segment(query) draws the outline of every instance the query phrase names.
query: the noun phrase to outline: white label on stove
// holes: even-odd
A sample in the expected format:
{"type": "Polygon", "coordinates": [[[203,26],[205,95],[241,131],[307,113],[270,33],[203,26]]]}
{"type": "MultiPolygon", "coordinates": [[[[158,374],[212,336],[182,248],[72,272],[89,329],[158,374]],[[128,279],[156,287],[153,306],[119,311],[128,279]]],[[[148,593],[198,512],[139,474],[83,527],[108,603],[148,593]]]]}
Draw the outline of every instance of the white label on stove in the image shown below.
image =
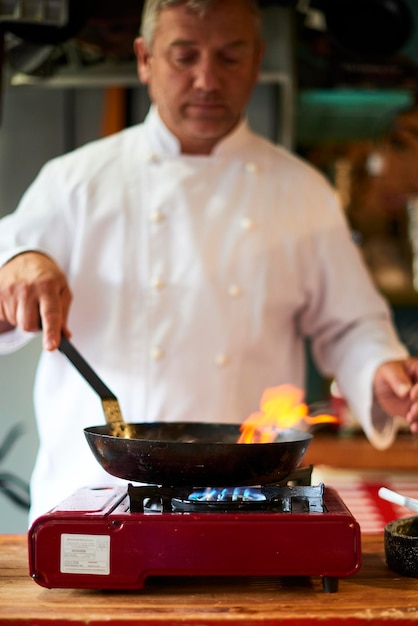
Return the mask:
{"type": "Polygon", "coordinates": [[[63,533],[61,537],[60,572],[64,573],[85,574],[110,575],[110,536],[105,535],[65,534],[63,533]]]}

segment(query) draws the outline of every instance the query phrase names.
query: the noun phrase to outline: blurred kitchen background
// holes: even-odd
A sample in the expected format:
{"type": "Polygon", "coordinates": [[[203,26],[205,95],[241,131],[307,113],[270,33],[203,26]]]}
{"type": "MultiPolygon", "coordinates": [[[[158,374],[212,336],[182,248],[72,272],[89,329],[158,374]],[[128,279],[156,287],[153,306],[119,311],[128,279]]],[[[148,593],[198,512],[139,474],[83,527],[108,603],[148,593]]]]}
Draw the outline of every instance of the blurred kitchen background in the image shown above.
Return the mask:
{"type": "MultiPolygon", "coordinates": [[[[418,351],[418,0],[273,0],[262,2],[264,31],[269,46],[260,81],[249,106],[248,115],[253,128],[311,161],[327,175],[340,193],[352,230],[378,286],[390,300],[401,336],[415,355],[418,351]]],[[[102,1],[92,0],[0,0],[0,65],[2,71],[0,101],[0,216],[13,211],[20,197],[47,159],[142,120],[150,104],[146,91],[137,81],[132,45],[140,24],[141,1],[135,0],[102,1]]],[[[16,354],[0,357],[0,533],[18,533],[27,531],[28,484],[38,445],[32,405],[32,391],[40,345],[39,339],[16,354]]],[[[323,379],[309,361],[307,399],[312,406],[330,403],[330,381],[323,379]]]]}

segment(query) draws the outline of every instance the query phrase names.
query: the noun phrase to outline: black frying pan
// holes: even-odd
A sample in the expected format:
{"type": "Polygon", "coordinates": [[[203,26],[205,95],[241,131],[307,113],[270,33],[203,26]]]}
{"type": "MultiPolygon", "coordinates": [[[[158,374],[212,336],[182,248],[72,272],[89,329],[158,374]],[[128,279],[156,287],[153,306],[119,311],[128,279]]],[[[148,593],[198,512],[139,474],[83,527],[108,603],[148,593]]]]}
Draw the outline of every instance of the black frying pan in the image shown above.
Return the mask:
{"type": "Polygon", "coordinates": [[[269,484],[282,480],[298,466],[312,438],[311,434],[291,429],[282,431],[274,443],[238,444],[239,425],[179,422],[175,423],[125,423],[120,412],[110,414],[106,409],[108,401],[118,408],[117,399],[66,338],[63,337],[59,348],[101,397],[107,424],[85,428],[84,432],[89,445],[96,459],[107,472],[117,477],[138,482],[166,486],[184,486],[191,487],[269,484]]]}

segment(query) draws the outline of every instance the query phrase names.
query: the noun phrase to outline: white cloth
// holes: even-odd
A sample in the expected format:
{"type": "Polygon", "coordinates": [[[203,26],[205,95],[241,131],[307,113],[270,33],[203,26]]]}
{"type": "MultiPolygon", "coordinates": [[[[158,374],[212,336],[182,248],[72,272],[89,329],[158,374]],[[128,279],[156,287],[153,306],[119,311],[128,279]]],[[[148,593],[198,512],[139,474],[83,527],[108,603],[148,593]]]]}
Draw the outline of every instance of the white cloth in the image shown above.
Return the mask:
{"type": "MultiPolygon", "coordinates": [[[[370,417],[372,373],[381,362],[407,355],[394,332],[387,307],[375,290],[351,237],[335,193],[322,175],[294,155],[253,134],[244,122],[208,156],[180,155],[178,142],[163,125],[153,108],[145,123],[92,143],[48,163],[25,194],[17,211],[0,222],[0,264],[26,248],[45,251],[64,269],[74,296],[69,321],[74,343],[118,397],[127,422],[166,421],[241,422],[258,407],[263,389],[283,383],[305,386],[304,336],[309,336],[321,371],[335,378],[375,447],[390,446],[397,429],[391,417],[373,425],[370,417]]],[[[32,479],[32,520],[80,486],[110,484],[116,481],[97,464],[84,438],[83,427],[105,423],[100,400],[61,353],[42,353],[35,384],[35,406],[41,444],[32,479]]],[[[1,337],[4,352],[27,338],[14,331],[1,337]]]]}

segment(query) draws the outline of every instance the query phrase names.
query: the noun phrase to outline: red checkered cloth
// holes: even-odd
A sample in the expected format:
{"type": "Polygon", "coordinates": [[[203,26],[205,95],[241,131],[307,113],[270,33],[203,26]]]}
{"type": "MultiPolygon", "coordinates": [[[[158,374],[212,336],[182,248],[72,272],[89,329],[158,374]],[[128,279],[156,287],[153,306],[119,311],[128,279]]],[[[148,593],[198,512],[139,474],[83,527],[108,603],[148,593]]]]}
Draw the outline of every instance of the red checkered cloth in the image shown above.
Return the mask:
{"type": "Polygon", "coordinates": [[[318,482],[317,478],[328,486],[335,488],[349,510],[359,523],[363,534],[374,534],[383,532],[387,523],[396,519],[413,516],[418,514],[406,508],[384,500],[378,496],[378,492],[381,487],[385,487],[406,496],[418,499],[418,473],[414,475],[392,475],[384,473],[380,475],[338,470],[328,469],[324,470],[320,469],[313,482],[318,482]]]}

